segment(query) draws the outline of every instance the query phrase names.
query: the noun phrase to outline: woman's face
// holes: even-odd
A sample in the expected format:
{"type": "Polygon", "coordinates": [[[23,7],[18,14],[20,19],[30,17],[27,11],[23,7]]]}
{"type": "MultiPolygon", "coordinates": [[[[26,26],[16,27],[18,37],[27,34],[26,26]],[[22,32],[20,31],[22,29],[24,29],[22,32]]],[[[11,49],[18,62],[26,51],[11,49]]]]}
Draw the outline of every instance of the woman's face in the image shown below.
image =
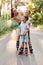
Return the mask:
{"type": "Polygon", "coordinates": [[[25,15],[25,16],[29,16],[30,14],[28,10],[26,10],[25,15]]]}

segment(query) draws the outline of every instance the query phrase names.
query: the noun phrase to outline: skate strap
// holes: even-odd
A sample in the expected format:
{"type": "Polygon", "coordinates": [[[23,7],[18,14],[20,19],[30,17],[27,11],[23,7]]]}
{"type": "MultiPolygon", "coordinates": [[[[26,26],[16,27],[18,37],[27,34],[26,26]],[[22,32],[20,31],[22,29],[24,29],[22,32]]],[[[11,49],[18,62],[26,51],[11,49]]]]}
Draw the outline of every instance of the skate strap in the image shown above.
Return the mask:
{"type": "Polygon", "coordinates": [[[20,49],[24,49],[22,46],[20,49]]]}
{"type": "Polygon", "coordinates": [[[28,48],[25,48],[25,50],[28,50],[28,48]]]}

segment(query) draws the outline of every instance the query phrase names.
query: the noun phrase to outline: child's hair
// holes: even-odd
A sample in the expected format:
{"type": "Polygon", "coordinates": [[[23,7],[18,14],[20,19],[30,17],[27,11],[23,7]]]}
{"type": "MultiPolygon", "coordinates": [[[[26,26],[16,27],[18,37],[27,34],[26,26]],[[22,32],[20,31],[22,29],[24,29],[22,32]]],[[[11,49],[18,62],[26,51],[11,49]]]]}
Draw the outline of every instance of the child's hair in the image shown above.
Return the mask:
{"type": "Polygon", "coordinates": [[[28,19],[28,16],[24,16],[27,22],[28,19]]]}
{"type": "Polygon", "coordinates": [[[30,12],[32,11],[28,10],[29,13],[32,13],[30,12]]]}

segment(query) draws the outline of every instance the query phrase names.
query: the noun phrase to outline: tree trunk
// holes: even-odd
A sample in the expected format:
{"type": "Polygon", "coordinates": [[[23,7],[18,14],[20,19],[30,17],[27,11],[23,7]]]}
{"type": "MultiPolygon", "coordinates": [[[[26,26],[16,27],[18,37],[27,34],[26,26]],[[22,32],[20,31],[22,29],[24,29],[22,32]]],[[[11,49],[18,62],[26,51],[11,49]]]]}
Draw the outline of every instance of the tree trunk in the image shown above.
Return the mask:
{"type": "Polygon", "coordinates": [[[0,18],[1,16],[1,5],[0,7],[0,18]]]}
{"type": "Polygon", "coordinates": [[[0,18],[1,16],[1,8],[0,10],[0,18]]]}
{"type": "Polygon", "coordinates": [[[12,0],[11,1],[11,19],[12,17],[12,0]]]}

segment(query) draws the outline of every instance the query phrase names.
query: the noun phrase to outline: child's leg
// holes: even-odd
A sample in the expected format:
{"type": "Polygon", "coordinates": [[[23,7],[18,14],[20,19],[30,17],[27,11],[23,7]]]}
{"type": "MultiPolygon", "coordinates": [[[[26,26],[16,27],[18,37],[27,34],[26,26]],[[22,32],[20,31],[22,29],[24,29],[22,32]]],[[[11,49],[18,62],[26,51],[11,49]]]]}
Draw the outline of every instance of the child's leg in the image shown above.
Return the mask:
{"type": "Polygon", "coordinates": [[[22,42],[22,48],[24,48],[24,42],[22,42]]]}
{"type": "Polygon", "coordinates": [[[25,44],[25,48],[28,48],[28,45],[26,41],[25,44]]]}
{"type": "Polygon", "coordinates": [[[19,55],[23,54],[24,44],[24,42],[22,42],[22,44],[19,50],[19,55]]]}
{"type": "Polygon", "coordinates": [[[28,45],[26,41],[25,44],[25,54],[28,55],[28,45]]]}

